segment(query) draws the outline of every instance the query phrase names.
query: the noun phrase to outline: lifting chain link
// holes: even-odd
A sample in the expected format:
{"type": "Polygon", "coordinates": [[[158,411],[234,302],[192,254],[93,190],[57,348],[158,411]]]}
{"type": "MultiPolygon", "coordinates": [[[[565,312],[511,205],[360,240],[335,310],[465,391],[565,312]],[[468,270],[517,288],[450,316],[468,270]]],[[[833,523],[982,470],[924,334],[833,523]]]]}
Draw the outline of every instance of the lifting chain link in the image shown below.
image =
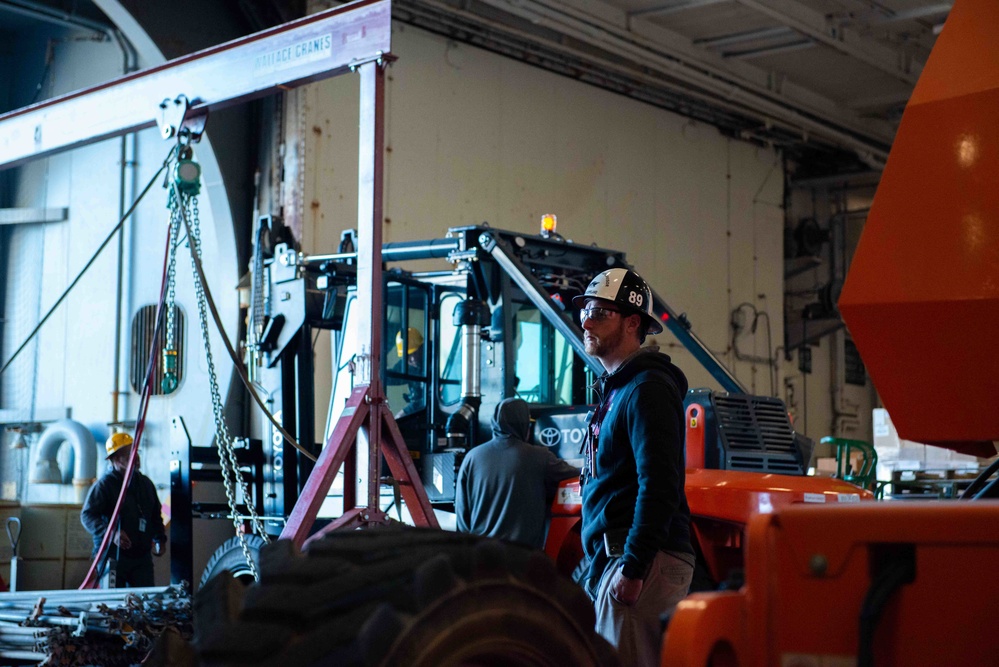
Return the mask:
{"type": "MultiPolygon", "coordinates": [[[[175,333],[175,294],[176,272],[176,253],[180,235],[180,225],[174,223],[172,214],[169,235],[169,251],[167,285],[165,308],[166,322],[163,351],[163,376],[161,382],[161,391],[165,394],[169,394],[176,390],[179,382],[175,333]]],[[[172,212],[175,208],[174,203],[174,189],[170,188],[168,204],[172,212]]]]}
{"type": "MultiPolygon", "coordinates": [[[[192,256],[192,269],[194,273],[194,288],[207,364],[213,414],[215,423],[215,440],[219,455],[226,495],[235,531],[248,566],[255,580],[259,581],[259,574],[242,529],[240,515],[237,509],[236,483],[239,488],[249,513],[253,530],[266,542],[270,541],[258,516],[245,481],[240,472],[232,437],[225,421],[209,334],[207,299],[192,256]]],[[[198,197],[182,190],[175,184],[170,189],[168,204],[171,212],[171,243],[179,238],[185,215],[190,228],[188,243],[200,262],[202,256],[198,197]]],[[[173,290],[173,275],[168,292],[173,290]]]]}

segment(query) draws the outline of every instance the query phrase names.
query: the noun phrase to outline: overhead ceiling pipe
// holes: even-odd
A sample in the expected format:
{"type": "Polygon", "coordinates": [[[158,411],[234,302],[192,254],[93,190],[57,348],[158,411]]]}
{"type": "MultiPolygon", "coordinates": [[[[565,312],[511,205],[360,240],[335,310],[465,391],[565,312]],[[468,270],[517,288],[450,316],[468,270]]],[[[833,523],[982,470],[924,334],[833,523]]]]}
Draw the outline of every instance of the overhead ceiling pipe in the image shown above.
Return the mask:
{"type": "Polygon", "coordinates": [[[4,11],[65,28],[89,30],[94,33],[94,37],[103,40],[111,40],[110,26],[60,11],[46,5],[28,0],[3,0],[0,4],[0,10],[4,11]]]}

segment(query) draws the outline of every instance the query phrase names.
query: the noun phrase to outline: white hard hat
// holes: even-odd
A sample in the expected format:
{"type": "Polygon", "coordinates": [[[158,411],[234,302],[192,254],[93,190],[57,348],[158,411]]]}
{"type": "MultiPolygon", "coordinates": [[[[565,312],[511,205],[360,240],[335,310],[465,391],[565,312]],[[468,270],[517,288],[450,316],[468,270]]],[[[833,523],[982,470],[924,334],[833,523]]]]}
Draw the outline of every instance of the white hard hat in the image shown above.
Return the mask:
{"type": "Polygon", "coordinates": [[[575,296],[572,301],[574,306],[582,308],[588,298],[598,298],[613,302],[627,313],[635,313],[641,315],[648,327],[647,334],[654,335],[663,332],[663,326],[653,312],[653,299],[651,290],[645,280],[634,271],[622,268],[613,268],[604,271],[593,278],[582,295],[575,296]]]}

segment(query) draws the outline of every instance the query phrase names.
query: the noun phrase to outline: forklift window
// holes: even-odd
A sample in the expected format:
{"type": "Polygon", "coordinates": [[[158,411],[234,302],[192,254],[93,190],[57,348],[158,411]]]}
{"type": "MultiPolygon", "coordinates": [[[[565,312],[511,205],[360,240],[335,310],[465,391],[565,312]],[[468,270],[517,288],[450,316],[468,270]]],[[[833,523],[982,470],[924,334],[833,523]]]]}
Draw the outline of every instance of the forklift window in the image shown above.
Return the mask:
{"type": "Polygon", "coordinates": [[[440,333],[438,351],[438,371],[440,379],[440,400],[443,405],[453,405],[459,402],[461,395],[461,369],[462,351],[461,338],[458,327],[454,325],[452,314],[458,303],[464,299],[463,295],[452,292],[446,292],[441,298],[439,311],[441,315],[440,320],[440,333]]]}
{"type": "Polygon", "coordinates": [[[516,304],[518,308],[515,314],[514,326],[516,330],[515,347],[515,365],[517,381],[517,396],[530,403],[539,403],[544,402],[542,397],[544,393],[541,384],[542,373],[541,358],[544,353],[542,346],[542,328],[540,312],[532,306],[524,304],[516,304]]]}
{"type": "Polygon", "coordinates": [[[386,321],[384,341],[385,349],[383,354],[386,397],[397,418],[421,411],[426,407],[426,397],[429,378],[427,371],[427,326],[428,296],[426,290],[417,286],[391,282],[386,292],[386,321]]]}
{"type": "Polygon", "coordinates": [[[547,405],[572,405],[573,371],[576,358],[569,343],[550,323],[543,319],[534,304],[520,303],[515,305],[514,325],[516,333],[515,366],[518,396],[529,402],[547,405]]]}
{"type": "Polygon", "coordinates": [[[574,404],[572,392],[573,367],[576,357],[571,345],[565,339],[562,335],[553,329],[554,339],[554,354],[553,358],[555,373],[554,372],[553,403],[560,405],[570,405],[574,404]]]}

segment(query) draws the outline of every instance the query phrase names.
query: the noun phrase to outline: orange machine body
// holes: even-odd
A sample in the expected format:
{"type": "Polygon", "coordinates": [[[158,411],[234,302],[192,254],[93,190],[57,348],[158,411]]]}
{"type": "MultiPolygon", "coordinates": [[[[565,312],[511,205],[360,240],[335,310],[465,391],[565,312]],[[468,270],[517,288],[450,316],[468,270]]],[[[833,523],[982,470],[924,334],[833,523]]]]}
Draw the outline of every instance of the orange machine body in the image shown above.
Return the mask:
{"type": "Polygon", "coordinates": [[[999,602],[999,581],[989,575],[999,558],[999,536],[996,532],[999,504],[995,500],[972,503],[916,502],[813,506],[794,505],[752,518],[747,532],[745,585],[737,592],[695,593],[680,603],[672,616],[664,642],[661,664],[665,667],[731,667],[735,665],[838,666],[857,665],[861,613],[870,591],[890,576],[889,569],[909,562],[913,572],[886,596],[870,635],[872,663],[884,667],[916,665],[986,665],[998,662],[989,624],[999,602]]]}
{"type": "Polygon", "coordinates": [[[686,462],[688,467],[703,468],[705,464],[705,456],[706,421],[704,417],[704,408],[700,404],[692,403],[685,409],[685,418],[686,424],[685,439],[686,462]]]}
{"type": "Polygon", "coordinates": [[[905,111],[839,301],[840,310],[875,385],[901,437],[919,442],[939,444],[983,457],[996,454],[990,441],[999,440],[999,412],[994,403],[999,391],[999,346],[995,345],[994,332],[999,330],[999,153],[999,80],[999,4],[993,0],[960,0],[954,4],[905,111]]]}
{"type": "MultiPolygon", "coordinates": [[[[724,581],[732,571],[743,567],[743,536],[745,528],[752,516],[796,504],[851,504],[875,499],[871,492],[838,479],[720,470],[687,468],[685,488],[690,509],[693,536],[701,553],[709,575],[717,582],[724,581]]],[[[580,529],[581,494],[578,480],[564,480],[560,486],[552,507],[552,515],[545,551],[556,563],[561,572],[569,574],[581,558],[580,529]]]]}
{"type": "Polygon", "coordinates": [[[561,481],[551,508],[551,518],[544,551],[555,563],[560,572],[569,575],[582,558],[583,554],[580,536],[580,520],[582,506],[581,485],[578,479],[561,481]]]}

